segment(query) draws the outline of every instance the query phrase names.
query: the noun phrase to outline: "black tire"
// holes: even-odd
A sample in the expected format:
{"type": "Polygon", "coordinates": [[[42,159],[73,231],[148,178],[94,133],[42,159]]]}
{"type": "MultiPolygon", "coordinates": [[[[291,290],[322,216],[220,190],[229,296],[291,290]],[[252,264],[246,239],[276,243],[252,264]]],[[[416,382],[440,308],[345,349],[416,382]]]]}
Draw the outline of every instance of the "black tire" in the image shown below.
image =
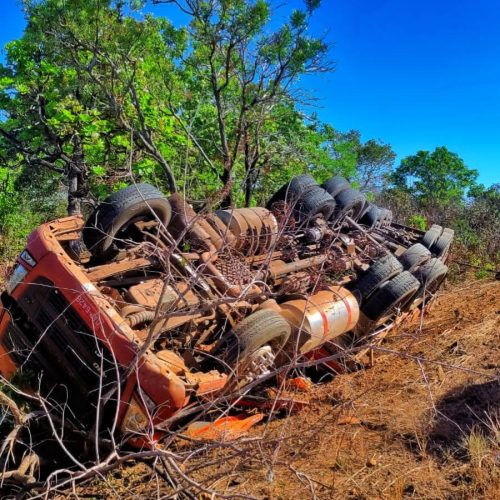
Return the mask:
{"type": "Polygon", "coordinates": [[[148,184],[135,184],[116,192],[111,195],[96,208],[87,221],[83,233],[83,241],[95,259],[101,260],[107,258],[111,258],[120,251],[120,240],[133,239],[138,236],[131,224],[138,221],[150,221],[158,218],[164,225],[168,225],[171,217],[171,208],[170,204],[163,194],[153,186],[148,184]]]}
{"type": "Polygon", "coordinates": [[[357,222],[365,206],[366,199],[364,195],[357,190],[350,188],[346,188],[336,195],[335,200],[337,205],[336,212],[336,217],[348,216],[357,222]]]}
{"type": "Polygon", "coordinates": [[[247,359],[260,348],[269,343],[277,352],[286,344],[291,332],[290,324],[278,312],[268,309],[263,309],[255,312],[243,319],[228,335],[221,345],[223,351],[220,356],[225,362],[231,366],[244,364],[247,359]]]}
{"type": "Polygon", "coordinates": [[[366,317],[374,321],[377,321],[389,315],[392,309],[398,308],[403,311],[405,307],[411,300],[420,287],[420,283],[409,271],[405,271],[387,282],[373,294],[361,308],[366,317]]]}
{"type": "Polygon", "coordinates": [[[454,237],[454,230],[448,228],[444,228],[442,234],[432,246],[430,250],[434,255],[440,258],[444,259],[447,255],[452,242],[454,237]]]}
{"type": "Polygon", "coordinates": [[[327,191],[332,197],[336,197],[340,192],[351,187],[350,183],[342,176],[333,176],[322,184],[321,187],[327,191]]]}
{"type": "Polygon", "coordinates": [[[399,258],[405,270],[414,271],[417,267],[421,265],[427,261],[431,258],[431,252],[425,247],[421,243],[416,243],[409,247],[399,258]]]}
{"type": "Polygon", "coordinates": [[[366,300],[373,292],[387,281],[391,279],[403,271],[403,266],[393,254],[389,253],[374,262],[366,272],[357,280],[353,283],[352,288],[358,291],[361,296],[362,300],[366,300]]]}
{"type": "Polygon", "coordinates": [[[324,189],[319,186],[312,186],[300,197],[296,207],[296,214],[299,220],[303,222],[306,222],[319,215],[323,216],[325,220],[329,220],[335,212],[336,202],[324,189]]]}
{"type": "Polygon", "coordinates": [[[417,293],[417,295],[422,297],[432,295],[437,291],[444,280],[448,272],[448,268],[439,258],[432,258],[416,270],[413,274],[420,282],[421,286],[417,293]]]}
{"type": "Polygon", "coordinates": [[[362,219],[364,216],[368,211],[372,205],[368,200],[365,200],[365,203],[360,215],[359,219],[362,219]]]}
{"type": "Polygon", "coordinates": [[[271,197],[266,206],[270,210],[273,204],[277,202],[284,201],[292,205],[295,205],[302,194],[310,188],[314,186],[318,186],[314,178],[307,174],[305,174],[295,177],[289,182],[284,185],[271,197]]]}
{"type": "Polygon", "coordinates": [[[433,224],[426,232],[422,238],[421,242],[426,248],[431,249],[435,242],[438,240],[442,233],[443,229],[440,225],[433,224]]]}
{"type": "Polygon", "coordinates": [[[372,228],[380,224],[380,210],[375,204],[371,204],[365,214],[360,218],[359,222],[362,224],[372,228]]]}

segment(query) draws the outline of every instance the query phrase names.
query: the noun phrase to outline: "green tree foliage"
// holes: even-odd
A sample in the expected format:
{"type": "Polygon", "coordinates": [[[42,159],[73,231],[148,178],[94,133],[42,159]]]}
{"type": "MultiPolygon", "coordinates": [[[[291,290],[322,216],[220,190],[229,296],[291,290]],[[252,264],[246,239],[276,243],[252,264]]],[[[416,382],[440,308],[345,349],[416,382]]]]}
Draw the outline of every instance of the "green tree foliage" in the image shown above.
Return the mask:
{"type": "Polygon", "coordinates": [[[420,205],[425,208],[442,207],[454,202],[461,202],[468,190],[473,187],[478,176],[477,170],[467,167],[462,159],[455,153],[450,152],[446,147],[437,147],[432,153],[427,151],[420,151],[415,154],[404,159],[391,176],[391,180],[395,188],[410,192],[420,205]]]}
{"type": "Polygon", "coordinates": [[[173,3],[189,16],[187,56],[180,79],[197,98],[190,101],[190,112],[199,114],[194,124],[197,148],[203,149],[202,155],[210,158],[222,185],[221,196],[226,206],[231,203],[234,183],[240,189],[239,178],[243,177],[242,187],[245,194],[245,203],[249,204],[262,169],[269,165],[271,156],[277,153],[275,145],[283,144],[275,134],[284,130],[278,122],[296,120],[296,111],[292,92],[299,77],[305,74],[328,70],[330,66],[324,61],[328,48],[322,41],[307,34],[310,16],[320,2],[308,2],[305,10],[293,10],[286,23],[274,31],[267,29],[270,13],[269,1],[261,0],[231,0],[207,2],[203,0],[162,1],[157,3],[173,3]],[[199,102],[210,103],[210,107],[199,112],[199,102]]]}
{"type": "Polygon", "coordinates": [[[500,184],[495,184],[488,188],[482,185],[475,186],[469,190],[469,196],[465,206],[462,210],[460,216],[456,218],[456,223],[461,241],[479,257],[485,258],[489,258],[498,265],[500,254],[500,234],[498,230],[500,226],[500,184]]]}
{"type": "Polygon", "coordinates": [[[7,45],[7,66],[0,68],[0,106],[6,118],[0,126],[2,159],[4,163],[22,162],[27,170],[47,169],[65,177],[68,190],[68,213],[80,212],[80,200],[89,195],[89,176],[98,179],[107,175],[114,179],[125,176],[133,169],[150,174],[161,170],[167,186],[172,190],[176,189],[175,177],[168,158],[176,156],[175,146],[180,137],[172,130],[172,118],[165,115],[155,101],[156,94],[148,89],[173,67],[172,52],[180,49],[174,44],[173,50],[169,44],[170,38],[181,37],[163,20],[148,19],[141,23],[132,18],[123,18],[103,0],[92,0],[88,2],[47,0],[43,2],[24,2],[29,22],[24,37],[7,45]]]}
{"type": "Polygon", "coordinates": [[[388,179],[393,167],[396,156],[390,145],[374,139],[371,139],[363,143],[358,140],[356,144],[357,160],[357,173],[356,177],[362,190],[374,192],[379,192],[386,186],[388,179]]]}
{"type": "Polygon", "coordinates": [[[64,199],[61,195],[57,179],[45,170],[38,171],[36,175],[27,177],[24,170],[20,168],[12,168],[0,167],[0,262],[9,261],[15,258],[24,245],[27,237],[34,227],[48,220],[65,213],[64,199]]]}
{"type": "Polygon", "coordinates": [[[324,171],[327,178],[333,171],[342,173],[348,177],[364,191],[371,192],[379,192],[386,186],[388,176],[391,172],[396,155],[391,146],[380,141],[372,139],[362,143],[360,131],[353,130],[342,132],[334,129],[328,125],[324,125],[322,131],[325,141],[325,146],[333,160],[324,171]]]}
{"type": "Polygon", "coordinates": [[[48,169],[54,175],[63,177],[68,190],[68,212],[79,213],[81,200],[88,201],[95,195],[103,195],[113,186],[119,185],[131,175],[162,184],[171,192],[183,187],[191,196],[206,198],[210,193],[230,204],[234,192],[247,204],[251,203],[255,187],[262,183],[262,172],[271,170],[281,161],[280,168],[289,173],[301,172],[317,159],[316,145],[321,150],[322,139],[319,130],[307,125],[296,106],[293,91],[300,75],[330,69],[324,59],[328,48],[322,41],[307,35],[309,19],[319,2],[308,2],[304,10],[292,11],[288,22],[274,31],[265,29],[269,19],[269,3],[263,0],[199,1],[174,2],[191,18],[188,27],[177,29],[166,19],[149,15],[143,18],[125,14],[125,2],[60,0],[24,1],[28,22],[24,37],[7,45],[7,64],[0,68],[0,108],[5,118],[0,125],[0,160],[5,164],[23,164],[26,170],[48,169]]]}

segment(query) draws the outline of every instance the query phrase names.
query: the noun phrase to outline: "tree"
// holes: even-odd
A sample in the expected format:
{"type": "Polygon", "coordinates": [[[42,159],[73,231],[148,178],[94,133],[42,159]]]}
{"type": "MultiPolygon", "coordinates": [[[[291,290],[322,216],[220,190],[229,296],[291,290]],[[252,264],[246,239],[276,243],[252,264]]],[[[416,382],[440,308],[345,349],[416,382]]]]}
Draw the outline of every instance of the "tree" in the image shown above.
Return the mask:
{"type": "MultiPolygon", "coordinates": [[[[246,204],[250,203],[262,170],[275,164],[280,155],[283,168],[306,169],[314,154],[295,139],[314,135],[297,109],[293,88],[300,74],[329,69],[323,60],[328,47],[320,40],[307,36],[308,20],[319,2],[306,2],[305,10],[292,12],[289,22],[274,32],[264,31],[270,11],[268,2],[235,0],[206,2],[191,0],[175,3],[189,14],[190,22],[187,28],[176,28],[166,19],[149,15],[143,18],[125,14],[124,1],[92,0],[84,3],[77,0],[24,0],[28,24],[23,37],[7,46],[7,63],[0,67],[0,157],[2,164],[34,173],[42,168],[67,185],[69,213],[80,213],[82,200],[91,202],[93,194],[102,195],[132,174],[164,185],[168,190],[189,189],[190,194],[204,198],[212,193],[215,202],[223,197],[230,204],[232,192],[245,192],[246,204]],[[285,123],[292,123],[298,132],[290,142],[285,123]]],[[[142,2],[129,2],[134,7],[142,2]]]]}
{"type": "Polygon", "coordinates": [[[203,155],[212,158],[213,165],[217,168],[222,186],[220,195],[225,206],[231,204],[235,170],[242,167],[244,174],[244,187],[246,203],[250,202],[252,192],[268,156],[263,147],[274,132],[272,124],[275,108],[286,102],[295,102],[293,94],[294,87],[300,76],[309,73],[325,71],[332,69],[325,60],[328,46],[320,39],[307,35],[310,17],[319,5],[319,1],[306,1],[304,10],[294,10],[286,23],[275,31],[266,30],[270,15],[270,3],[265,0],[215,0],[208,2],[201,0],[155,0],[153,4],[166,3],[175,5],[190,18],[188,44],[182,79],[189,87],[190,92],[203,102],[210,102],[214,108],[210,110],[213,127],[205,127],[209,131],[216,130],[216,135],[201,132],[197,137],[196,146],[204,149],[203,155]]]}
{"type": "Polygon", "coordinates": [[[150,174],[161,174],[167,187],[174,192],[177,188],[174,169],[169,158],[177,157],[175,149],[186,139],[174,131],[172,114],[165,112],[166,105],[157,106],[156,99],[164,100],[167,83],[162,77],[172,68],[176,52],[182,44],[182,34],[165,21],[148,18],[142,22],[130,17],[125,18],[106,0],[92,0],[88,2],[48,0],[41,2],[24,1],[29,24],[22,38],[7,45],[7,64],[0,68],[0,108],[4,117],[0,127],[0,147],[5,163],[22,161],[26,169],[44,168],[65,177],[68,190],[68,213],[79,213],[81,200],[89,199],[90,177],[98,178],[106,175],[123,178],[133,166],[136,171],[149,170],[150,174]],[[159,80],[163,94],[156,92],[159,80]]]}
{"type": "Polygon", "coordinates": [[[478,176],[478,170],[468,168],[462,159],[455,153],[450,152],[446,147],[437,147],[432,153],[427,151],[419,151],[414,155],[406,157],[395,170],[390,179],[394,187],[411,193],[421,207],[428,209],[441,208],[453,202],[462,202],[468,189],[473,187],[478,176]]]}
{"type": "Polygon", "coordinates": [[[396,156],[390,145],[373,139],[371,139],[362,144],[359,140],[356,150],[357,152],[357,173],[356,177],[362,190],[374,192],[379,192],[383,189],[387,182],[387,178],[393,167],[396,156]]]}
{"type": "Polygon", "coordinates": [[[358,183],[360,188],[364,191],[380,192],[387,182],[387,176],[391,171],[396,155],[390,145],[371,139],[363,143],[361,139],[361,133],[355,129],[345,132],[338,131],[329,126],[324,126],[323,129],[328,149],[334,161],[333,171],[347,176],[358,183]]]}

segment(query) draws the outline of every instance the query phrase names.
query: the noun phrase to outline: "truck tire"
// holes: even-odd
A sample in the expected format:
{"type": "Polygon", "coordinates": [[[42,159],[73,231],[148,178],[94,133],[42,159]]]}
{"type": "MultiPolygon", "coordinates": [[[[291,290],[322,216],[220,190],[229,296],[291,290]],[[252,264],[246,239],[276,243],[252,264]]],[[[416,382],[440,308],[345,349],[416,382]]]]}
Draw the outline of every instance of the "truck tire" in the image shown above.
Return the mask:
{"type": "Polygon", "coordinates": [[[348,216],[357,222],[364,208],[366,200],[365,196],[356,189],[347,188],[344,189],[335,196],[335,200],[337,205],[336,210],[336,217],[348,216]]]}
{"type": "Polygon", "coordinates": [[[431,258],[431,252],[425,247],[421,243],[416,243],[409,247],[399,258],[405,270],[413,271],[417,269],[417,267],[421,265],[427,261],[431,258]]]}
{"type": "Polygon", "coordinates": [[[367,210],[365,214],[361,217],[359,222],[371,228],[376,227],[380,222],[380,210],[375,204],[370,204],[370,206],[367,210]]]}
{"type": "Polygon", "coordinates": [[[438,240],[442,233],[443,229],[440,225],[433,224],[426,232],[422,238],[421,242],[426,248],[431,249],[435,242],[438,240]]]}
{"type": "Polygon", "coordinates": [[[361,296],[362,300],[368,299],[372,293],[387,281],[391,279],[403,271],[403,266],[393,254],[389,253],[374,262],[368,270],[357,280],[353,284],[352,288],[358,291],[361,296]]]}
{"type": "Polygon", "coordinates": [[[295,177],[289,182],[284,185],[271,197],[266,206],[269,210],[276,202],[285,201],[293,205],[296,204],[301,195],[310,188],[318,185],[312,176],[306,174],[295,177]]]}
{"type": "Polygon", "coordinates": [[[365,200],[365,203],[360,215],[359,219],[362,219],[367,212],[370,208],[371,207],[371,203],[367,200],[365,200]]]}
{"type": "Polygon", "coordinates": [[[409,271],[405,271],[386,283],[375,292],[362,307],[363,313],[371,320],[376,321],[388,315],[392,309],[398,308],[403,310],[413,297],[420,287],[420,282],[409,271]]]}
{"type": "Polygon", "coordinates": [[[430,250],[434,255],[444,260],[446,257],[454,237],[454,230],[448,228],[444,228],[442,234],[432,246],[430,250]]]}
{"type": "Polygon", "coordinates": [[[351,187],[350,183],[342,176],[333,176],[322,184],[321,187],[327,191],[332,197],[336,197],[340,192],[351,187]]]}
{"type": "Polygon", "coordinates": [[[296,208],[297,215],[299,220],[307,222],[316,216],[321,215],[327,220],[331,219],[335,211],[336,205],[335,201],[324,189],[319,186],[313,186],[303,193],[298,202],[296,208]]]}
{"type": "Polygon", "coordinates": [[[87,221],[83,233],[83,241],[91,253],[94,259],[101,260],[115,256],[120,251],[120,240],[140,238],[132,224],[138,221],[150,221],[158,218],[165,226],[169,223],[171,216],[171,208],[170,204],[163,194],[154,186],[147,184],[135,184],[115,192],[98,205],[87,221]]]}
{"type": "Polygon", "coordinates": [[[432,258],[416,270],[413,274],[420,282],[421,286],[417,293],[418,296],[424,297],[424,295],[431,295],[436,292],[444,280],[448,272],[448,267],[438,258],[432,258]]]}
{"type": "Polygon", "coordinates": [[[233,367],[237,364],[242,364],[254,353],[260,348],[266,345],[271,345],[276,352],[283,348],[289,337],[291,332],[290,324],[278,312],[268,309],[261,309],[251,314],[244,319],[233,328],[221,345],[223,351],[220,357],[228,364],[233,367]]]}

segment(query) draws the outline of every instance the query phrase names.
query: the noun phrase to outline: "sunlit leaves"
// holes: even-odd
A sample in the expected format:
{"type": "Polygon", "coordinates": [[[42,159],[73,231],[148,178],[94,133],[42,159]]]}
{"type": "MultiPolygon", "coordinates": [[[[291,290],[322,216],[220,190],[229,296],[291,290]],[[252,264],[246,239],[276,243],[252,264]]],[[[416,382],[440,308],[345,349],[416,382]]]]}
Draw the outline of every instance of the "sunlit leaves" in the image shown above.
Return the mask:
{"type": "Polygon", "coordinates": [[[396,187],[411,190],[413,196],[422,203],[442,205],[449,203],[454,200],[460,203],[468,189],[473,187],[478,176],[477,170],[469,168],[457,154],[449,151],[446,147],[437,147],[433,152],[425,151],[420,151],[413,155],[405,158],[394,172],[391,179],[396,187]]]}

